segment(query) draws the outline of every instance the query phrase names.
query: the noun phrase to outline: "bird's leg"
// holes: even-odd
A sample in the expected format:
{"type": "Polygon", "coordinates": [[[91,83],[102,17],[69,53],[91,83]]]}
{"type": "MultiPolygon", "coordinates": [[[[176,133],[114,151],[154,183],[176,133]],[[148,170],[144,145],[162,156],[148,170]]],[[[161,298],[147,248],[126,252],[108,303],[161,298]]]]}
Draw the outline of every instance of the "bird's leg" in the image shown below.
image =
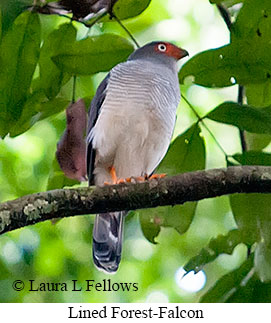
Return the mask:
{"type": "Polygon", "coordinates": [[[110,168],[109,166],[109,171],[112,181],[112,183],[108,182],[104,182],[104,185],[112,185],[117,184],[118,181],[115,168],[116,167],[112,166],[110,168]]]}
{"type": "Polygon", "coordinates": [[[116,171],[114,166],[110,166],[112,167],[109,167],[109,171],[112,181],[111,183],[107,182],[104,182],[104,185],[110,185],[121,184],[126,183],[126,179],[121,178],[119,179],[117,178],[116,171]]]}
{"type": "Polygon", "coordinates": [[[166,175],[165,173],[159,174],[154,174],[150,176],[146,174],[145,174],[142,176],[134,177],[134,176],[123,179],[125,178],[122,178],[118,179],[116,173],[115,167],[114,166],[110,166],[112,167],[109,167],[109,172],[112,179],[112,181],[111,183],[107,182],[104,182],[104,185],[120,184],[129,183],[135,183],[142,182],[154,179],[160,179],[165,177],[166,175]]]}

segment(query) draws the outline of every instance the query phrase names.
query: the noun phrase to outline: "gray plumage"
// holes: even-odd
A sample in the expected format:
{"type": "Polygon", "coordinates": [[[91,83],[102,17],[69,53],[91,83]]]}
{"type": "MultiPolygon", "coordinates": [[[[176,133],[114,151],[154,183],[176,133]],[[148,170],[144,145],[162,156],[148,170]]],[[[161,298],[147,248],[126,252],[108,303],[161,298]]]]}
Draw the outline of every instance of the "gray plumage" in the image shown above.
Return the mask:
{"type": "MultiPolygon", "coordinates": [[[[118,178],[135,177],[152,174],[166,153],[173,133],[176,116],[176,109],[180,100],[180,94],[177,71],[177,59],[153,50],[162,42],[153,42],[135,51],[126,62],[115,66],[99,87],[90,107],[89,123],[87,139],[88,147],[88,174],[90,183],[94,182],[96,185],[103,186],[105,182],[111,182],[110,167],[114,166],[118,178]]],[[[124,212],[114,212],[116,213],[101,214],[96,217],[93,235],[93,252],[94,262],[97,267],[107,272],[113,272],[117,270],[120,261],[123,230],[124,212]]]]}

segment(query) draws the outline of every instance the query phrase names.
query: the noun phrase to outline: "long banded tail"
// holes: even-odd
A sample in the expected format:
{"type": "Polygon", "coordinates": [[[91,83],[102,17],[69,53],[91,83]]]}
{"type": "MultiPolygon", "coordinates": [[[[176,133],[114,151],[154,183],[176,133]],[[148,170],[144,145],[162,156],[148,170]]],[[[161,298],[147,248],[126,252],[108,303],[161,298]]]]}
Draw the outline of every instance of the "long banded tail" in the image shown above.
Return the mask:
{"type": "Polygon", "coordinates": [[[117,271],[121,258],[122,245],[123,235],[124,217],[127,213],[122,211],[123,212],[117,212],[100,214],[96,216],[93,232],[93,257],[94,263],[97,268],[108,273],[113,273],[117,271]]]}

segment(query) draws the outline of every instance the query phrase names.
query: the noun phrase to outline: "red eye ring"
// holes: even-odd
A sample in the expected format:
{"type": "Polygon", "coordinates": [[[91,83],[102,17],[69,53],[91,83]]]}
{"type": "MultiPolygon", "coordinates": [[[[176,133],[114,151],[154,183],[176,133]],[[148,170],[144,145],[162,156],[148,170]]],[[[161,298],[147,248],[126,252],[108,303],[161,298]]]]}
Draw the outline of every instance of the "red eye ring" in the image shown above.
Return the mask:
{"type": "Polygon", "coordinates": [[[166,52],[167,50],[167,46],[164,44],[159,44],[157,47],[160,52],[166,52]]]}

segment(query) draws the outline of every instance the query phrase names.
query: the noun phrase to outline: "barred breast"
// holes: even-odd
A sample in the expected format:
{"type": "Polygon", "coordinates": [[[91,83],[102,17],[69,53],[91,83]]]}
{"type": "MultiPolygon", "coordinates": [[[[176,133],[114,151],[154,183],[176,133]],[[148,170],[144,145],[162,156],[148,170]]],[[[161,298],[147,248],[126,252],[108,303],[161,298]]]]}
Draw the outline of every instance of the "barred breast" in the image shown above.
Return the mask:
{"type": "Polygon", "coordinates": [[[123,178],[133,176],[139,176],[152,173],[166,153],[172,136],[176,117],[176,109],[180,99],[180,94],[177,76],[177,73],[163,67],[160,71],[156,64],[153,64],[148,61],[145,63],[134,61],[127,61],[126,63],[120,64],[111,71],[104,101],[96,124],[92,131],[93,141],[93,146],[96,150],[95,181],[97,185],[101,185],[106,181],[110,181],[110,176],[108,172],[109,167],[114,166],[118,177],[123,178]]]}

